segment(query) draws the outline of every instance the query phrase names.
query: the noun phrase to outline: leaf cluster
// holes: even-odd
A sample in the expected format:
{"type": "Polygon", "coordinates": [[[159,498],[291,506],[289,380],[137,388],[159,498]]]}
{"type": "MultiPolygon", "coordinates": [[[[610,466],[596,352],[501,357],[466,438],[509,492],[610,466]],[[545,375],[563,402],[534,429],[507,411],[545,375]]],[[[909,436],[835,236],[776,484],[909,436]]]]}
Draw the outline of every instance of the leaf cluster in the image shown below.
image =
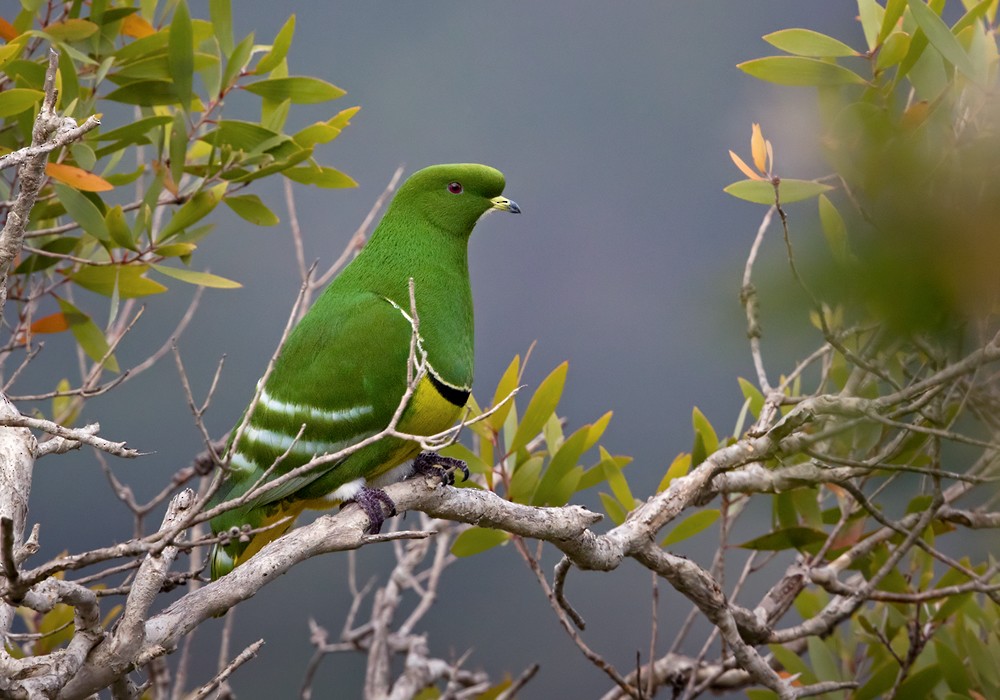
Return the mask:
{"type": "MultiPolygon", "coordinates": [[[[216,225],[209,217],[221,204],[255,226],[275,226],[280,219],[252,188],[256,181],[278,175],[298,183],[331,188],[355,186],[351,177],[317,160],[317,149],[337,138],[360,108],[352,107],[293,132],[287,126],[295,105],[330,102],[345,92],[321,78],[291,74],[288,61],[296,20],[292,15],[269,44],[257,44],[254,32],[236,40],[230,0],[212,0],[209,20],[192,17],[186,2],[131,1],[57,2],[27,0],[0,12],[0,150],[0,157],[30,145],[33,122],[42,98],[48,49],[59,52],[57,112],[79,121],[98,113],[103,125],[81,141],[51,152],[45,172],[48,177],[32,213],[23,254],[10,279],[10,297],[19,303],[14,341],[1,349],[5,356],[22,347],[30,351],[38,335],[68,332],[90,360],[113,372],[119,370],[109,338],[124,301],[164,293],[173,282],[225,289],[240,283],[196,268],[196,248],[216,225]],[[243,92],[260,103],[257,120],[229,119],[224,115],[226,100],[243,92]],[[106,298],[103,306],[80,290],[106,298]]],[[[4,215],[17,188],[13,168],[0,173],[0,218],[4,215]]]]}

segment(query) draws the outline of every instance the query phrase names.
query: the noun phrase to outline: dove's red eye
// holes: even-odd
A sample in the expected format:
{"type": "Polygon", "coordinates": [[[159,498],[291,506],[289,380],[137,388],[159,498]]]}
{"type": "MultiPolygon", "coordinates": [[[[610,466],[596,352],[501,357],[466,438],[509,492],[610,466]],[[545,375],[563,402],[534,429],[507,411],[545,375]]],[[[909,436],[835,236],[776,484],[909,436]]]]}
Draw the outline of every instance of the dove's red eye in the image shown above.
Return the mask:
{"type": "Polygon", "coordinates": [[[448,184],[447,188],[450,193],[455,194],[460,194],[463,192],[463,188],[462,184],[456,181],[453,181],[448,184]]]}

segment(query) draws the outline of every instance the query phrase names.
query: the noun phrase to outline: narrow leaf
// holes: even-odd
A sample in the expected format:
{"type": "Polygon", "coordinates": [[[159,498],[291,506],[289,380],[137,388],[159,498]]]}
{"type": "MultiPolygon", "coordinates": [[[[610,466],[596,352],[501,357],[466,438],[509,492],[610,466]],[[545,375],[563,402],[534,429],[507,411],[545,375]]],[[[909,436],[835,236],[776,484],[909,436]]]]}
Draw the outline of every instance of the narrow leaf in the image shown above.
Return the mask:
{"type": "Polygon", "coordinates": [[[347,93],[343,89],[315,77],[295,76],[294,77],[276,78],[262,80],[243,86],[246,90],[267,99],[279,102],[289,98],[294,103],[302,104],[319,103],[338,98],[347,93]]]}
{"type": "Polygon", "coordinates": [[[627,512],[615,498],[604,492],[600,492],[599,496],[609,517],[615,525],[621,525],[625,520],[627,516],[627,512]]]}
{"type": "Polygon", "coordinates": [[[125,218],[121,205],[116,205],[110,208],[105,216],[105,223],[109,232],[110,238],[118,245],[133,251],[138,251],[131,229],[125,218]]]}
{"type": "MultiPolygon", "coordinates": [[[[725,192],[737,198],[759,204],[769,205],[775,202],[774,188],[769,181],[759,180],[743,180],[731,184],[724,188],[725,192]]],[[[834,188],[828,185],[807,180],[781,179],[779,185],[780,202],[786,204],[811,198],[834,188]]]]}
{"type": "Polygon", "coordinates": [[[219,39],[219,44],[225,56],[231,55],[234,45],[231,3],[231,0],[209,0],[209,13],[215,32],[215,36],[219,39]]]}
{"type": "Polygon", "coordinates": [[[357,182],[345,174],[333,168],[326,166],[316,166],[312,167],[297,167],[284,169],[283,173],[286,177],[302,184],[308,184],[323,188],[349,188],[357,186],[357,182]]]}
{"type": "Polygon", "coordinates": [[[748,74],[763,80],[783,85],[802,86],[831,86],[853,84],[863,85],[867,82],[856,73],[838,64],[811,58],[796,56],[772,56],[752,60],[741,63],[736,66],[748,74]]]}
{"type": "Polygon", "coordinates": [[[105,222],[104,215],[92,201],[75,189],[61,184],[55,184],[54,188],[59,201],[66,210],[68,215],[88,233],[105,244],[110,241],[110,234],[105,222]]]}
{"type": "Polygon", "coordinates": [[[73,42],[80,41],[94,34],[99,28],[97,24],[88,20],[77,18],[73,18],[62,21],[52,23],[44,27],[44,32],[57,41],[73,42]]]}
{"type": "Polygon", "coordinates": [[[44,95],[42,91],[24,88],[10,88],[0,91],[0,118],[16,115],[32,107],[39,102],[40,102],[44,95]]]}
{"type": "Polygon", "coordinates": [[[279,223],[279,218],[254,194],[246,195],[231,195],[223,198],[223,202],[229,206],[237,215],[251,223],[261,226],[272,226],[279,223]]]}
{"type": "Polygon", "coordinates": [[[188,9],[186,0],[181,0],[176,6],[170,26],[168,48],[168,59],[173,85],[180,102],[185,111],[189,111],[192,96],[194,67],[194,48],[191,19],[188,9]]]}
{"type": "Polygon", "coordinates": [[[132,298],[165,292],[167,288],[161,284],[144,276],[148,269],[147,265],[108,265],[106,266],[88,266],[66,274],[73,282],[91,291],[110,297],[117,293],[121,298],[132,298]]]}
{"type": "Polygon", "coordinates": [[[153,269],[160,273],[179,280],[192,284],[205,287],[228,289],[239,288],[243,286],[239,283],[213,274],[181,268],[176,268],[163,265],[152,264],[153,269]]]}
{"type": "Polygon", "coordinates": [[[820,221],[826,239],[835,260],[840,263],[845,263],[847,259],[847,233],[846,226],[837,209],[827,197],[821,194],[818,199],[820,221]]]}
{"type": "MultiPolygon", "coordinates": [[[[217,205],[222,193],[217,187],[210,190],[198,192],[175,212],[168,223],[162,228],[157,238],[158,241],[162,241],[176,234],[197,222],[209,214],[217,205]]],[[[220,187],[225,188],[224,184],[220,187]]]]}
{"type": "Polygon", "coordinates": [[[717,509],[709,509],[695,512],[678,523],[664,539],[661,543],[661,547],[666,547],[690,538],[705,530],[718,520],[721,512],[717,509]]]}
{"type": "Polygon", "coordinates": [[[460,534],[455,540],[451,548],[451,553],[457,557],[467,557],[487,550],[506,542],[510,537],[509,533],[499,530],[476,527],[471,527],[460,534]]]}
{"type": "MultiPolygon", "coordinates": [[[[500,378],[490,406],[496,406],[516,388],[520,370],[520,356],[516,354],[500,378]]],[[[513,398],[484,420],[496,433],[500,430],[513,405],[513,398]]]]}
{"type": "Polygon", "coordinates": [[[783,51],[794,55],[820,58],[827,57],[842,57],[858,55],[856,51],[844,43],[834,38],[808,29],[790,28],[771,33],[763,36],[764,40],[783,51]]]}
{"type": "Polygon", "coordinates": [[[278,32],[271,48],[260,60],[254,70],[254,73],[259,74],[267,73],[273,70],[285,59],[291,44],[295,28],[295,16],[293,13],[278,32]]]}
{"type": "MultiPolygon", "coordinates": [[[[106,95],[105,99],[131,105],[151,106],[177,104],[180,100],[178,93],[173,83],[160,80],[144,80],[126,84],[106,95]]],[[[1,97],[7,93],[0,93],[1,97]]]]}
{"type": "Polygon", "coordinates": [[[941,18],[926,4],[920,0],[908,0],[908,5],[914,19],[933,47],[950,63],[968,77],[975,78],[975,69],[970,58],[958,40],[941,18]]]}
{"type": "Polygon", "coordinates": [[[692,455],[688,453],[680,453],[673,461],[667,471],[660,483],[657,489],[657,493],[661,492],[669,487],[670,483],[675,479],[686,475],[690,470],[692,462],[692,455]]]}
{"type": "Polygon", "coordinates": [[[554,412],[562,393],[568,368],[568,362],[563,362],[550,373],[541,383],[531,399],[521,420],[513,439],[508,447],[508,452],[512,453],[524,446],[541,431],[549,417],[554,412]]]}

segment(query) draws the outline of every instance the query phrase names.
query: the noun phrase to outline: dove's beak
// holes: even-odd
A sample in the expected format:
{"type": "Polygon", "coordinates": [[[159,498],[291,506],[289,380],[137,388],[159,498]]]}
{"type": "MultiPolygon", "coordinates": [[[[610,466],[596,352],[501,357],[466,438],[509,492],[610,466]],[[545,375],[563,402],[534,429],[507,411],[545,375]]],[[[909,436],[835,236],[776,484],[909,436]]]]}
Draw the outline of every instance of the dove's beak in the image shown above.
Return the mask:
{"type": "Polygon", "coordinates": [[[491,199],[492,205],[492,209],[518,214],[521,213],[520,207],[513,201],[507,198],[500,196],[498,196],[491,199]]]}

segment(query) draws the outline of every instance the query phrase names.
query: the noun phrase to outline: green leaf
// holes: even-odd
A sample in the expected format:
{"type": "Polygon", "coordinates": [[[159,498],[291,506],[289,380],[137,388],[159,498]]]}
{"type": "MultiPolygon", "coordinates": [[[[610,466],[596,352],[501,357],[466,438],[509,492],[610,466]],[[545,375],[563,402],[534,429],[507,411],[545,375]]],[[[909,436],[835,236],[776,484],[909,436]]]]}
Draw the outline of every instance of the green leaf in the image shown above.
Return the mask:
{"type": "Polygon", "coordinates": [[[16,115],[32,107],[41,101],[44,96],[43,91],[24,88],[11,88],[0,91],[0,118],[16,115]]]}
{"type": "Polygon", "coordinates": [[[261,80],[244,86],[245,90],[270,100],[279,101],[290,99],[293,103],[302,104],[320,103],[341,97],[347,93],[340,88],[318,78],[302,76],[276,78],[261,80]]]}
{"type": "Polygon", "coordinates": [[[471,527],[460,534],[455,540],[451,548],[451,553],[457,557],[467,557],[488,550],[509,540],[510,535],[500,530],[476,527],[471,527]]]}
{"type": "MultiPolygon", "coordinates": [[[[501,377],[499,381],[490,406],[496,406],[516,388],[520,372],[520,356],[516,354],[501,377]]],[[[497,433],[501,429],[505,420],[513,405],[514,399],[512,398],[484,421],[497,433]]]]}
{"type": "Polygon", "coordinates": [[[878,44],[884,42],[896,28],[899,20],[905,11],[906,7],[906,0],[887,0],[881,22],[881,25],[877,39],[878,44]]]}
{"type": "Polygon", "coordinates": [[[217,206],[226,187],[225,182],[209,190],[205,190],[197,193],[174,213],[170,220],[161,230],[156,241],[163,241],[194,224],[206,216],[217,206]]]}
{"type": "Polygon", "coordinates": [[[252,32],[239,42],[230,54],[222,78],[222,83],[223,89],[228,89],[234,84],[246,66],[250,58],[254,41],[254,33],[252,32]]]}
{"type": "Polygon", "coordinates": [[[323,188],[349,188],[357,186],[357,182],[345,174],[331,167],[318,165],[313,167],[295,167],[284,170],[283,174],[294,181],[304,184],[314,185],[323,188]]]}
{"type": "Polygon", "coordinates": [[[864,85],[867,81],[856,73],[838,64],[812,58],[796,56],[772,56],[752,60],[741,63],[737,67],[750,75],[762,80],[783,85],[798,86],[833,86],[853,84],[864,85]]]}
{"type": "MultiPolygon", "coordinates": [[[[943,673],[940,664],[933,664],[910,674],[900,685],[894,697],[902,699],[934,697],[934,690],[941,681],[943,673]]],[[[970,649],[971,655],[975,656],[981,654],[985,657],[985,661],[995,669],[997,664],[993,652],[985,652],[986,645],[977,645],[974,649],[970,649]]]]}
{"type": "Polygon", "coordinates": [[[721,512],[717,509],[709,509],[695,512],[676,525],[661,543],[661,547],[666,547],[690,538],[705,530],[717,521],[721,512]]]}
{"type": "MultiPolygon", "coordinates": [[[[607,481],[606,477],[603,465],[602,466],[603,459],[597,464],[588,470],[582,475],[578,485],[578,491],[582,491],[607,481]]],[[[633,462],[631,457],[619,455],[615,456],[610,457],[620,471],[633,462]]]]}
{"type": "Polygon", "coordinates": [[[280,64],[285,59],[291,44],[293,38],[295,26],[295,16],[293,13],[278,32],[271,48],[261,59],[258,63],[253,72],[257,74],[262,74],[270,72],[280,64]]]}
{"type": "Polygon", "coordinates": [[[0,70],[9,62],[17,58],[22,52],[29,37],[23,34],[17,38],[1,47],[0,48],[0,70]]]}
{"type": "Polygon", "coordinates": [[[550,373],[541,383],[529,402],[512,441],[508,447],[508,453],[512,453],[523,447],[540,432],[550,415],[554,412],[562,393],[568,368],[568,362],[563,362],[550,373]]]}
{"type": "Polygon", "coordinates": [[[111,237],[104,216],[100,210],[89,197],[70,187],[56,182],[54,187],[58,200],[66,210],[67,214],[89,234],[103,243],[110,243],[111,237]]]}
{"type": "Polygon", "coordinates": [[[155,252],[158,256],[165,257],[183,257],[191,254],[198,246],[191,243],[172,243],[155,247],[155,252]]]}
{"type": "Polygon", "coordinates": [[[849,46],[839,40],[812,30],[797,28],[790,28],[771,33],[763,36],[764,40],[781,50],[798,56],[819,57],[839,57],[854,56],[858,53],[849,46]]]}
{"type": "Polygon", "coordinates": [[[764,396],[758,388],[746,379],[739,377],[738,380],[744,398],[750,400],[749,409],[754,417],[759,417],[765,401],[764,396]]]}
{"type": "Polygon", "coordinates": [[[827,538],[827,533],[806,527],[791,527],[766,534],[743,543],[737,546],[747,549],[769,551],[782,551],[793,548],[798,549],[805,549],[822,544],[827,538]]]}
{"type": "MultiPolygon", "coordinates": [[[[33,254],[22,260],[15,270],[13,274],[29,274],[49,268],[60,262],[58,258],[33,254]]],[[[80,242],[80,238],[67,236],[54,239],[41,246],[40,249],[46,251],[64,255],[73,252],[80,242]]]]}
{"type": "Polygon", "coordinates": [[[657,493],[661,492],[667,488],[674,479],[687,475],[690,470],[692,463],[692,455],[688,453],[680,453],[673,461],[661,481],[657,489],[657,493]]]}
{"type": "Polygon", "coordinates": [[[969,697],[968,692],[970,685],[968,672],[964,660],[946,643],[936,637],[933,641],[934,648],[946,682],[950,690],[964,697],[969,697]]]}
{"type": "Polygon", "coordinates": [[[105,99],[122,103],[141,106],[152,106],[177,104],[180,99],[173,83],[159,80],[143,80],[126,84],[106,95],[105,99]]]}
{"type": "Polygon", "coordinates": [[[605,477],[615,496],[625,509],[626,511],[630,511],[636,507],[636,501],[631,492],[628,484],[616,460],[603,447],[599,449],[602,458],[600,465],[604,473],[605,477]]]}
{"type": "Polygon", "coordinates": [[[225,56],[230,56],[233,51],[234,43],[231,4],[230,0],[209,0],[209,13],[214,30],[220,46],[225,56]]]}
{"type": "Polygon", "coordinates": [[[567,504],[577,490],[584,471],[582,467],[576,466],[564,475],[555,486],[547,500],[554,506],[563,506],[567,504]]]}
{"type": "Polygon", "coordinates": [[[326,122],[317,122],[304,128],[293,135],[293,139],[304,148],[308,148],[318,144],[327,143],[335,139],[350,122],[351,118],[361,109],[356,106],[342,111],[326,122]]]}
{"type": "Polygon", "coordinates": [[[104,218],[106,226],[112,241],[120,246],[134,251],[138,251],[130,228],[125,218],[121,205],[116,205],[110,208],[104,218]]]}
{"type": "Polygon", "coordinates": [[[508,500],[518,503],[528,503],[536,491],[544,461],[541,455],[531,457],[516,466],[511,478],[507,496],[508,500]]]}
{"type": "Polygon", "coordinates": [[[879,70],[884,70],[900,63],[908,53],[910,47],[911,39],[910,35],[903,32],[894,32],[887,37],[879,51],[876,62],[876,68],[879,70]]]}
{"type": "Polygon", "coordinates": [[[181,104],[185,111],[189,111],[192,93],[192,81],[194,70],[194,50],[191,20],[187,5],[186,0],[181,0],[176,6],[170,26],[168,45],[168,63],[170,68],[173,86],[181,104]]]}
{"type": "Polygon", "coordinates": [[[908,0],[908,6],[914,19],[933,47],[950,63],[969,78],[975,78],[975,69],[970,58],[958,40],[941,18],[926,4],[920,0],[908,0]]]}
{"type": "Polygon", "coordinates": [[[883,26],[884,9],[874,0],[858,0],[858,14],[866,41],[867,46],[870,51],[874,50],[878,42],[879,29],[883,26]]]}
{"type": "MultiPolygon", "coordinates": [[[[70,329],[79,345],[90,358],[96,362],[100,362],[109,351],[110,347],[102,330],[84,313],[69,302],[60,298],[57,298],[61,310],[69,325],[70,329]]],[[[109,355],[104,362],[104,368],[116,373],[120,371],[119,365],[113,355],[109,355]]]]}
{"type": "Polygon", "coordinates": [[[829,645],[832,641],[825,641],[812,635],[807,641],[810,663],[819,681],[838,681],[842,680],[839,661],[829,645]]]}
{"type": "Polygon", "coordinates": [[[589,428],[586,442],[584,446],[584,451],[587,451],[597,443],[603,435],[613,415],[613,411],[608,411],[595,421],[589,428]]]}
{"type": "Polygon", "coordinates": [[[154,128],[162,126],[172,121],[172,117],[168,115],[159,115],[145,118],[118,128],[106,132],[102,132],[97,135],[98,141],[116,141],[123,145],[140,142],[147,143],[146,134],[154,128]]]}
{"type": "Polygon", "coordinates": [[[73,42],[80,41],[94,34],[99,28],[97,24],[88,20],[77,18],[72,18],[59,22],[55,22],[48,25],[44,28],[44,32],[57,41],[73,42]]]}
{"type": "MultiPolygon", "coordinates": [[[[738,198],[758,204],[770,205],[775,203],[774,189],[770,181],[762,180],[743,180],[731,184],[724,188],[725,192],[738,198]]],[[[780,202],[786,204],[811,198],[834,188],[828,185],[812,181],[791,179],[782,179],[779,184],[780,202]]]]}
{"type": "Polygon", "coordinates": [[[590,426],[583,426],[564,441],[553,456],[539,483],[532,500],[533,505],[543,505],[554,502],[549,500],[555,490],[557,485],[577,463],[584,449],[590,426]]]}
{"type": "Polygon", "coordinates": [[[230,195],[223,198],[223,202],[229,206],[238,216],[249,222],[259,226],[272,226],[279,223],[279,219],[254,193],[245,195],[230,195]]]}
{"type": "Polygon", "coordinates": [[[797,653],[779,644],[770,644],[768,648],[784,669],[790,674],[800,674],[799,680],[803,685],[815,683],[816,677],[797,653]]]}
{"type": "Polygon", "coordinates": [[[228,289],[239,288],[243,286],[239,283],[213,274],[181,268],[176,268],[163,265],[151,264],[152,268],[158,272],[167,276],[192,284],[205,287],[228,289]]]}
{"type": "Polygon", "coordinates": [[[718,448],[718,439],[717,434],[713,427],[701,411],[696,406],[692,412],[692,423],[694,431],[702,436],[703,442],[706,452],[706,457],[714,453],[718,448]]]}
{"type": "Polygon", "coordinates": [[[67,273],[67,277],[80,286],[105,296],[112,297],[116,292],[122,298],[131,298],[151,295],[164,292],[167,288],[161,284],[143,276],[148,269],[148,265],[109,265],[105,266],[86,266],[76,271],[67,273]]]}
{"type": "Polygon", "coordinates": [[[279,140],[280,134],[253,122],[234,120],[222,120],[217,123],[217,128],[202,135],[199,139],[215,146],[228,145],[235,149],[250,152],[258,152],[262,143],[279,140]]]}
{"type": "Polygon", "coordinates": [[[607,493],[600,492],[599,496],[606,511],[609,517],[616,526],[622,524],[625,520],[627,516],[627,512],[622,507],[618,501],[607,493]]]}
{"type": "Polygon", "coordinates": [[[818,198],[819,214],[822,228],[829,247],[835,260],[842,264],[848,260],[847,236],[846,226],[837,209],[825,195],[820,194],[818,198]]]}
{"type": "Polygon", "coordinates": [[[851,700],[873,700],[884,698],[886,693],[892,688],[899,670],[899,665],[894,661],[890,660],[880,664],[872,670],[867,681],[851,696],[851,700]]]}
{"type": "Polygon", "coordinates": [[[169,157],[170,177],[175,184],[180,182],[183,175],[187,157],[187,147],[188,141],[186,113],[182,110],[177,110],[174,114],[173,124],[170,130],[169,151],[169,157]]]}

